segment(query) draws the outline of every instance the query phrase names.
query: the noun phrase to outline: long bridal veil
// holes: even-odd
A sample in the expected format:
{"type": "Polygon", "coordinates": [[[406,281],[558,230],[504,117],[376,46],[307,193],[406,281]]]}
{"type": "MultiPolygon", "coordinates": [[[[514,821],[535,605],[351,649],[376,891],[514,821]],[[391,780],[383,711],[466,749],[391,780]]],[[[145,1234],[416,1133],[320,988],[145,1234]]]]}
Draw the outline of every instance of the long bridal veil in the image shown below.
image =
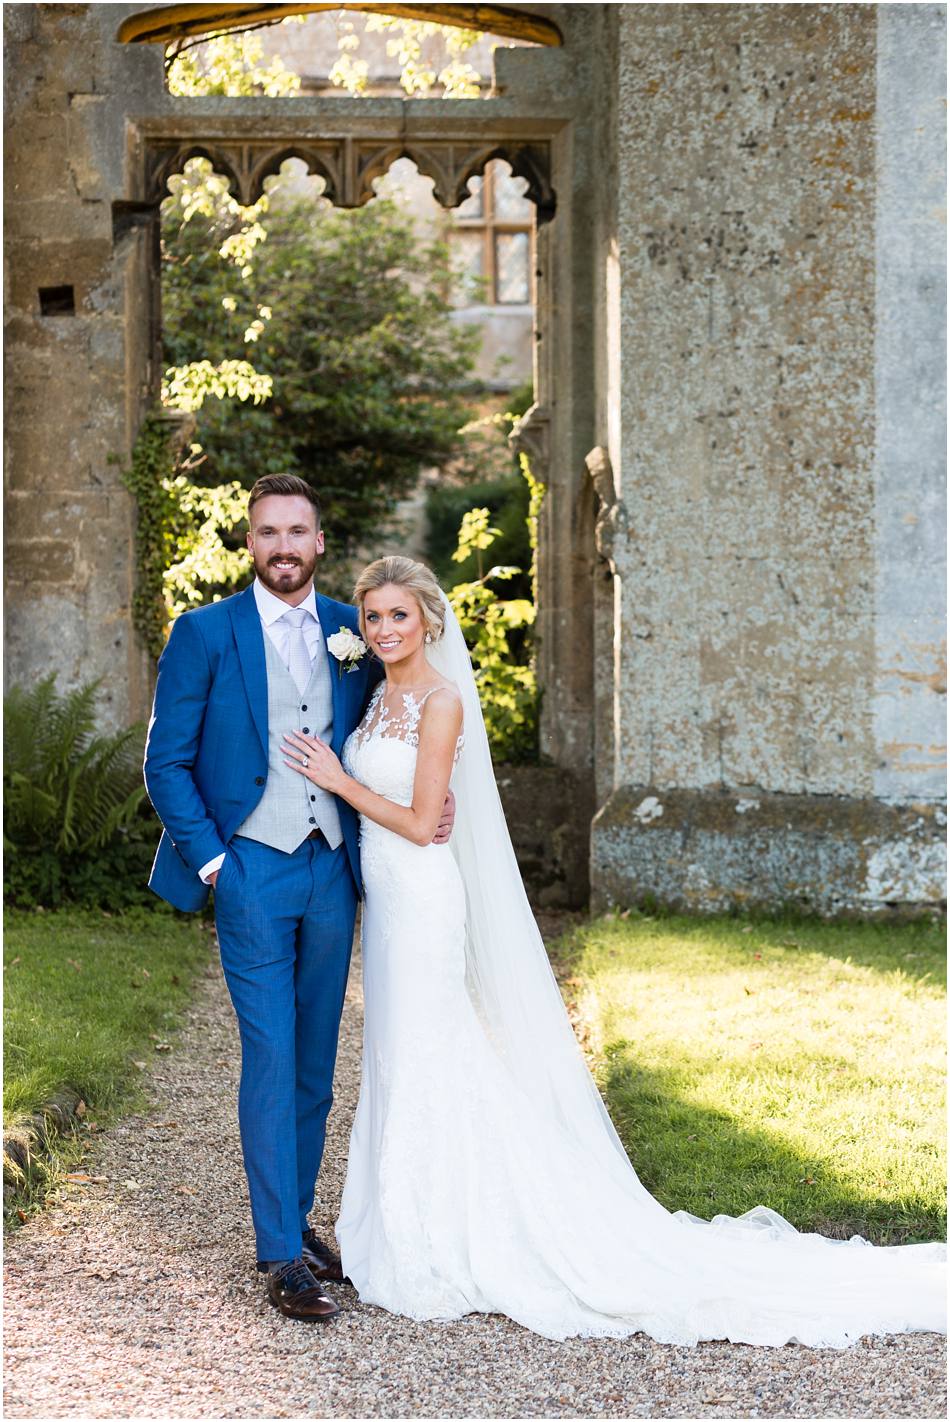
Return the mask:
{"type": "Polygon", "coordinates": [[[529,1096],[535,1108],[598,1154],[607,1150],[628,1170],[627,1157],[578,1046],[523,886],[496,784],[486,731],[467,646],[452,607],[445,598],[446,618],[444,636],[427,651],[428,662],[458,686],[464,701],[464,745],[452,783],[458,807],[451,843],[465,884],[468,908],[466,953],[468,985],[482,1023],[514,1083],[529,1096]]]}
{"type": "MultiPolygon", "coordinates": [[[[718,1215],[708,1222],[684,1211],[668,1212],[642,1185],[626,1154],[576,1040],[522,883],[499,796],[470,658],[457,618],[443,593],[446,617],[444,636],[426,650],[429,662],[460,689],[464,706],[464,744],[453,781],[458,806],[452,842],[467,896],[466,982],[474,1007],[514,1094],[528,1102],[533,1119],[544,1127],[547,1178],[557,1181],[559,1162],[575,1163],[581,1151],[593,1210],[609,1216],[595,1221],[605,1241],[616,1240],[614,1269],[633,1278],[639,1260],[624,1253],[635,1223],[637,1238],[648,1239],[651,1267],[661,1267],[661,1292],[669,1288],[651,1335],[678,1343],[718,1337],[769,1344],[797,1341],[816,1346],[845,1347],[863,1334],[923,1330],[945,1332],[945,1245],[937,1243],[876,1248],[857,1235],[847,1242],[799,1232],[778,1213],[760,1204],[740,1217],[718,1215]]],[[[612,1300],[622,1296],[622,1278],[607,1290],[612,1300]]],[[[610,1305],[619,1321],[631,1319],[621,1305],[610,1305]]]]}

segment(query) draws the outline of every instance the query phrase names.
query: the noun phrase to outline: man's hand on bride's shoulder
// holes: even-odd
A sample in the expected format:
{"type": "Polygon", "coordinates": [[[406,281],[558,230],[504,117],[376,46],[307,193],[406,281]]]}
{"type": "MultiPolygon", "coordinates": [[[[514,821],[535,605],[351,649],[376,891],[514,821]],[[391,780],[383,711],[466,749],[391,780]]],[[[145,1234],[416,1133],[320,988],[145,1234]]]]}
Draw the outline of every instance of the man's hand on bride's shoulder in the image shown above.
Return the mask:
{"type": "Polygon", "coordinates": [[[454,825],[456,810],[456,803],[453,791],[450,788],[447,794],[435,836],[432,841],[433,844],[440,845],[448,842],[451,836],[454,825]]]}

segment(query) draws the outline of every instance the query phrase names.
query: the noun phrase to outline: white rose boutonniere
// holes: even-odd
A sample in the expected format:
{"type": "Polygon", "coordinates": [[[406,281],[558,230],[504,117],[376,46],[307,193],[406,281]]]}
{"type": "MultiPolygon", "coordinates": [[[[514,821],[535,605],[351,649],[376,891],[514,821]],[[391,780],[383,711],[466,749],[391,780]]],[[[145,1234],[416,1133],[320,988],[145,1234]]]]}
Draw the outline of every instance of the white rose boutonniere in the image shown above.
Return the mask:
{"type": "Polygon", "coordinates": [[[328,637],[327,642],[328,649],[338,661],[338,676],[342,677],[343,671],[349,672],[356,669],[356,664],[366,653],[368,649],[361,637],[347,627],[341,627],[337,632],[328,637]]]}

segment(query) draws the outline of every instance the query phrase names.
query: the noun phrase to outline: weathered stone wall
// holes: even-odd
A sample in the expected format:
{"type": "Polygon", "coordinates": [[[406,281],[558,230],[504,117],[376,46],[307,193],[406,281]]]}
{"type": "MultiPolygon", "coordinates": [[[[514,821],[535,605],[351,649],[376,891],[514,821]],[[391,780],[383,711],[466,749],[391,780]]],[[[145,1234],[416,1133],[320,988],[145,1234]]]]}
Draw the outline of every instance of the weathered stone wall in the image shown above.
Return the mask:
{"type": "Polygon", "coordinates": [[[121,462],[127,458],[150,380],[151,320],[141,232],[114,233],[112,201],[124,196],[124,94],[147,92],[147,71],[161,84],[161,54],[124,51],[114,44],[114,31],[124,7],[61,4],[5,6],[3,14],[5,38],[6,388],[5,422],[6,684],[26,683],[55,670],[60,690],[103,677],[103,722],[122,727],[147,711],[149,668],[130,626],[133,506],[120,481],[121,462]],[[75,314],[42,314],[40,290],[72,288],[75,314]]]}
{"type": "Polygon", "coordinates": [[[532,903],[542,908],[580,908],[587,904],[588,895],[589,828],[595,805],[592,777],[551,766],[500,766],[496,770],[496,779],[518,863],[532,903]]]}
{"type": "Polygon", "coordinates": [[[221,145],[248,191],[250,154],[291,151],[296,142],[427,146],[451,167],[449,152],[521,141],[546,145],[558,213],[538,231],[539,305],[534,357],[538,404],[522,436],[548,492],[541,518],[539,625],[544,778],[573,787],[552,836],[540,811],[518,832],[547,889],[560,874],[577,900],[590,804],[597,804],[589,862],[598,903],[647,897],[698,908],[789,901],[826,910],[931,903],[941,895],[942,675],[942,244],[936,211],[943,192],[943,7],[928,5],[555,5],[539,7],[563,28],[565,48],[499,50],[491,101],[171,99],[164,90],[160,49],[118,45],[115,31],[132,4],[6,6],[7,678],[16,683],[56,670],[63,687],[101,675],[113,724],[146,714],[152,670],[131,630],[133,508],[119,475],[158,377],[153,174],[199,142],[221,145]],[[40,292],[71,287],[73,314],[43,314],[40,292]]]}
{"type": "MultiPolygon", "coordinates": [[[[895,470],[875,463],[882,367],[875,341],[876,133],[913,122],[906,94],[901,109],[878,93],[877,6],[636,5],[620,7],[618,50],[619,422],[604,431],[620,501],[622,535],[612,541],[618,582],[614,791],[593,825],[593,879],[600,901],[651,897],[696,906],[785,901],[825,909],[942,897],[933,851],[939,831],[929,802],[918,814],[924,845],[899,816],[882,818],[876,803],[875,684],[879,629],[913,640],[917,613],[934,605],[926,577],[932,539],[896,600],[876,587],[879,501],[895,470]],[[899,845],[910,874],[874,876],[870,862],[894,864],[887,845],[899,845]]],[[[933,481],[934,463],[915,458],[916,432],[908,404],[893,413],[889,442],[914,463],[917,485],[933,481]]],[[[904,58],[900,80],[925,108],[932,132],[933,65],[922,75],[904,58]]],[[[920,281],[918,257],[905,245],[890,294],[897,303],[920,281]]],[[[899,29],[904,15],[926,7],[898,7],[880,23],[899,29]]],[[[924,512],[919,486],[910,499],[924,512]]]]}
{"type": "MultiPolygon", "coordinates": [[[[283,155],[298,141],[363,135],[397,153],[401,142],[456,137],[459,155],[534,137],[554,148],[560,215],[538,242],[545,306],[533,346],[540,411],[527,438],[536,473],[548,486],[543,551],[546,750],[568,773],[589,771],[591,756],[591,650],[587,627],[590,544],[572,558],[585,453],[592,441],[594,335],[588,316],[595,281],[586,229],[575,244],[572,212],[593,218],[601,191],[591,146],[605,137],[592,96],[603,63],[601,6],[546,6],[572,37],[564,50],[504,49],[497,56],[495,97],[489,102],[324,99],[172,99],[164,89],[160,47],[119,45],[115,32],[135,4],[9,6],[5,12],[7,83],[7,457],[8,511],[7,681],[20,683],[56,669],[61,687],[102,676],[105,721],[120,725],[147,714],[153,669],[131,630],[134,508],[119,475],[158,380],[155,220],[160,194],[149,181],[147,145],[159,136],[187,153],[196,144],[223,148],[240,168],[245,140],[268,135],[283,155]],[[40,289],[71,286],[75,310],[70,314],[42,314],[40,289]]],[[[586,838],[593,804],[575,797],[571,834],[549,837],[540,820],[522,814],[529,858],[552,893],[559,872],[572,902],[586,893],[586,838]]]]}
{"type": "MultiPolygon", "coordinates": [[[[882,5],[878,10],[875,344],[875,672],[873,693],[874,795],[890,803],[939,805],[945,793],[946,750],[945,741],[946,648],[945,625],[946,289],[945,166],[946,6],[926,5],[882,5]]],[[[918,870],[914,854],[898,842],[888,851],[888,872],[913,886],[918,870]]]]}

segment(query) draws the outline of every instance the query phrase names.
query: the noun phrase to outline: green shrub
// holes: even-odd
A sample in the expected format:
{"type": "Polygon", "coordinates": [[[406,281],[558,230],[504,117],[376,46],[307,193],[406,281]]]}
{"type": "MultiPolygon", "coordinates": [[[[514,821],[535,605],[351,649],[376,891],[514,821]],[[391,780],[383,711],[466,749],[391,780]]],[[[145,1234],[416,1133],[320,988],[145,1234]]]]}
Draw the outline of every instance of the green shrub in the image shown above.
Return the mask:
{"type": "Polygon", "coordinates": [[[63,855],[49,849],[7,853],[4,871],[4,896],[9,904],[23,908],[35,907],[54,908],[70,904],[116,911],[136,906],[156,907],[158,902],[146,885],[162,827],[149,808],[143,805],[132,824],[119,829],[110,843],[97,853],[85,855],[63,855]]]}
{"type": "Polygon", "coordinates": [[[141,771],[143,730],[139,724],[114,735],[97,734],[94,708],[98,682],[59,696],[53,674],[30,689],[15,687],[4,700],[4,889],[7,900],[17,905],[54,907],[66,902],[117,908],[150,901],[145,881],[161,828],[146,803],[141,771]]]}
{"type": "Polygon", "coordinates": [[[520,569],[509,590],[518,596],[531,596],[530,489],[522,473],[519,460],[507,442],[515,421],[533,404],[533,387],[530,380],[507,395],[503,409],[474,420],[462,432],[466,439],[460,454],[450,465],[451,480],[439,482],[428,490],[426,502],[426,560],[441,581],[458,580],[465,581],[480,576],[474,556],[460,564],[456,558],[458,530],[464,515],[474,507],[487,507],[498,531],[492,554],[495,562],[520,569]]]}
{"type": "Polygon", "coordinates": [[[438,485],[428,491],[426,506],[427,530],[426,558],[441,581],[467,581],[479,575],[475,555],[471,554],[460,564],[455,555],[458,545],[458,531],[465,515],[475,507],[488,508],[492,525],[498,529],[492,555],[496,562],[519,569],[514,591],[526,596],[530,594],[528,569],[531,557],[527,520],[529,509],[529,490],[522,475],[513,472],[501,479],[485,480],[465,485],[438,485]]]}
{"type": "Polygon", "coordinates": [[[521,568],[495,564],[484,570],[484,553],[495,544],[499,530],[491,525],[488,507],[470,509],[462,519],[454,561],[466,567],[474,563],[477,576],[450,588],[447,593],[469,647],[493,760],[512,763],[536,760],[538,731],[538,692],[529,635],[535,619],[536,605],[531,597],[503,597],[499,588],[521,574],[521,568]]]}
{"type": "Polygon", "coordinates": [[[425,242],[396,203],[380,199],[349,213],[277,187],[251,208],[240,208],[204,158],[191,160],[162,208],[164,399],[167,404],[196,414],[201,463],[193,466],[191,483],[249,488],[260,474],[297,472],[320,491],[324,527],[335,556],[323,571],[321,584],[339,596],[349,591],[345,560],[389,532],[398,501],[414,487],[422,470],[452,459],[462,448],[461,428],[472,411],[464,390],[472,384],[479,332],[453,323],[446,299],[454,278],[447,244],[425,242]]]}

